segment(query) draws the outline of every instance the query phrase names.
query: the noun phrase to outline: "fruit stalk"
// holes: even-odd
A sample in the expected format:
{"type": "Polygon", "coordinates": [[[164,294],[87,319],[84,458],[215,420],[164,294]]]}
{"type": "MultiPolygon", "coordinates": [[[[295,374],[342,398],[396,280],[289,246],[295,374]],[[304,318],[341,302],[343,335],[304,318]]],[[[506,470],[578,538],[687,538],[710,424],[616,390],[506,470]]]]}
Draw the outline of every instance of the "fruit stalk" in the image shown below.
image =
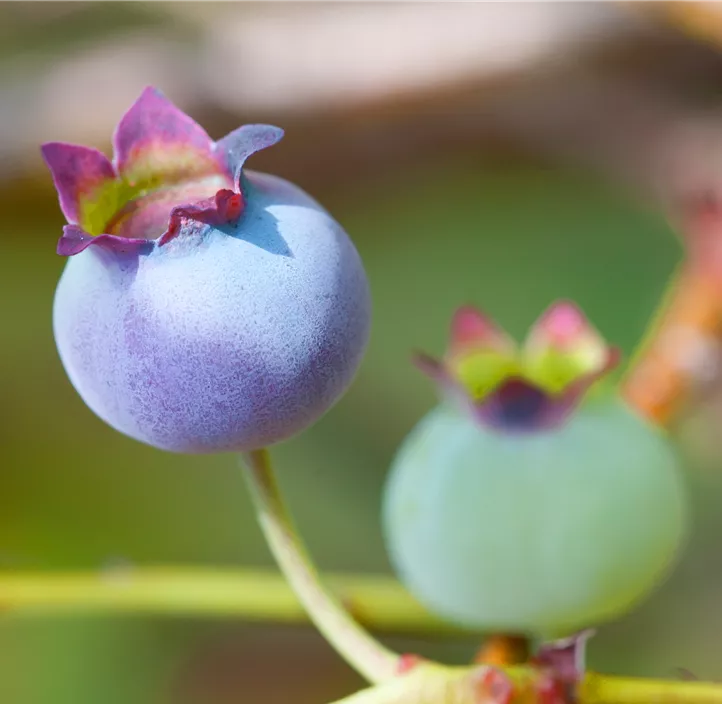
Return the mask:
{"type": "Polygon", "coordinates": [[[345,660],[370,682],[377,683],[393,678],[399,668],[399,656],[386,648],[356,623],[338,601],[324,586],[292,522],[274,475],[268,451],[263,449],[250,452],[243,455],[248,468],[246,475],[255,505],[260,526],[271,550],[281,570],[314,624],[326,639],[345,660]]]}

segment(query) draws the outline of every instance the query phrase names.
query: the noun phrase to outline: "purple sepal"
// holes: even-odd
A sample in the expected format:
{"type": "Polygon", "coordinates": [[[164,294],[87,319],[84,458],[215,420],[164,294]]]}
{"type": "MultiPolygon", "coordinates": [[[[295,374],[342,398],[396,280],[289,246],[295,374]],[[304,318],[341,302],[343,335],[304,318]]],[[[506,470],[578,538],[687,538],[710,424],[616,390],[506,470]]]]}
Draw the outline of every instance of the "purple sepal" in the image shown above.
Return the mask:
{"type": "Polygon", "coordinates": [[[436,384],[442,395],[463,408],[473,410],[473,403],[465,388],[459,383],[449,371],[448,367],[442,361],[422,352],[417,352],[412,355],[412,361],[416,367],[436,384]]]}
{"type": "Polygon", "coordinates": [[[177,206],[171,211],[168,230],[157,240],[159,246],[164,245],[179,234],[184,219],[189,219],[215,227],[224,225],[238,220],[243,211],[244,203],[242,195],[228,189],[220,189],[215,196],[195,204],[177,206]]]}
{"type": "Polygon", "coordinates": [[[533,432],[550,429],[560,424],[573,409],[575,399],[567,398],[566,394],[555,398],[534,384],[522,378],[509,378],[482,400],[476,402],[470,401],[473,414],[488,427],[507,432],[533,432]]]}
{"type": "Polygon", "coordinates": [[[585,673],[586,667],[586,645],[589,639],[595,635],[595,630],[587,629],[567,638],[542,645],[533,661],[538,666],[550,671],[558,681],[573,684],[581,680],[585,673]]]}
{"type": "Polygon", "coordinates": [[[284,137],[284,131],[280,128],[274,126],[262,124],[253,124],[241,126],[217,142],[214,147],[217,156],[223,168],[228,170],[232,175],[236,188],[241,189],[240,178],[244,164],[248,157],[255,153],[278,143],[284,137]]]}
{"type": "Polygon", "coordinates": [[[155,244],[153,240],[126,238],[108,234],[93,236],[86,232],[81,228],[75,225],[66,225],[63,229],[63,234],[57,244],[57,253],[62,256],[72,256],[81,252],[91,245],[99,246],[117,253],[140,253],[152,249],[155,244]]]}
{"type": "MultiPolygon", "coordinates": [[[[148,86],[119,122],[113,136],[114,158],[112,162],[96,149],[61,143],[48,143],[41,149],[59,194],[61,208],[69,223],[58,243],[57,252],[63,256],[73,256],[93,243],[118,252],[140,252],[168,242],[180,232],[184,220],[194,220],[214,227],[239,221],[245,205],[240,180],[244,162],[251,154],[279,142],[284,130],[268,125],[248,125],[240,127],[215,144],[197,123],[173,104],[157,89],[148,86]],[[213,197],[197,201],[191,197],[171,208],[166,231],[155,241],[112,234],[114,217],[127,214],[122,210],[142,197],[166,184],[202,182],[208,176],[219,176],[228,187],[221,187],[213,197]],[[98,223],[92,221],[94,200],[99,199],[107,206],[117,205],[115,213],[103,211],[98,223]],[[128,195],[127,186],[137,189],[128,195]],[[104,228],[110,231],[91,236],[104,228]]],[[[145,199],[144,207],[155,207],[152,199],[145,199]]]]}
{"type": "Polygon", "coordinates": [[[607,363],[598,372],[585,375],[569,385],[560,393],[552,394],[533,383],[521,377],[513,377],[508,379],[482,400],[474,402],[469,399],[469,403],[476,417],[483,423],[490,427],[508,432],[530,432],[553,429],[562,425],[576,408],[590,387],[617,365],[620,356],[618,350],[612,347],[607,363]]]}
{"type": "Polygon", "coordinates": [[[521,377],[511,377],[502,382],[497,388],[480,400],[474,400],[462,383],[452,373],[444,362],[424,353],[417,353],[412,357],[416,367],[436,383],[441,393],[486,427],[507,432],[533,432],[550,428],[560,423],[573,408],[577,397],[577,393],[554,397],[534,384],[521,377]]]}
{"type": "Polygon", "coordinates": [[[61,209],[67,220],[73,224],[81,221],[81,201],[83,197],[92,198],[94,192],[106,183],[114,180],[116,176],[112,164],[103,153],[93,148],[58,142],[52,142],[41,145],[42,155],[51,173],[58,195],[61,209]]]}
{"type": "Polygon", "coordinates": [[[148,86],[119,122],[113,136],[114,162],[118,173],[122,175],[127,172],[136,158],[144,151],[157,150],[161,152],[169,146],[181,145],[195,148],[202,152],[210,153],[214,144],[205,131],[191,118],[174,105],[159,90],[148,86]]]}
{"type": "Polygon", "coordinates": [[[220,189],[215,196],[193,204],[175,206],[170,214],[168,229],[156,240],[132,238],[109,234],[91,235],[77,225],[66,225],[57,246],[57,253],[62,256],[72,256],[81,252],[91,245],[98,245],[119,253],[139,253],[151,251],[156,245],[161,246],[168,243],[180,233],[184,220],[190,220],[216,227],[235,222],[240,218],[244,207],[243,196],[229,189],[220,189]]]}
{"type": "Polygon", "coordinates": [[[439,360],[423,352],[417,352],[412,355],[412,361],[419,370],[431,379],[439,384],[446,385],[454,382],[450,375],[447,371],[444,364],[439,360]]]}
{"type": "Polygon", "coordinates": [[[575,409],[590,386],[610,371],[619,361],[619,351],[612,347],[606,365],[595,373],[585,375],[569,385],[561,393],[552,394],[522,377],[509,377],[495,389],[480,400],[474,400],[461,382],[455,378],[443,362],[423,353],[416,353],[413,357],[414,364],[437,384],[442,394],[469,413],[486,427],[506,432],[534,432],[553,429],[561,425],[575,409]]]}
{"type": "Polygon", "coordinates": [[[463,306],[457,310],[452,321],[450,343],[443,359],[439,360],[424,354],[415,354],[414,359],[417,366],[438,385],[443,395],[484,426],[504,432],[534,432],[554,429],[563,424],[578,405],[591,386],[611,371],[620,361],[620,350],[607,345],[576,305],[567,301],[558,301],[550,306],[533,326],[522,349],[492,320],[472,306],[463,306]],[[478,382],[465,376],[460,365],[476,356],[486,374],[478,382]],[[559,369],[544,372],[543,366],[550,358],[566,360],[569,368],[561,370],[563,384],[559,384],[559,369]]]}

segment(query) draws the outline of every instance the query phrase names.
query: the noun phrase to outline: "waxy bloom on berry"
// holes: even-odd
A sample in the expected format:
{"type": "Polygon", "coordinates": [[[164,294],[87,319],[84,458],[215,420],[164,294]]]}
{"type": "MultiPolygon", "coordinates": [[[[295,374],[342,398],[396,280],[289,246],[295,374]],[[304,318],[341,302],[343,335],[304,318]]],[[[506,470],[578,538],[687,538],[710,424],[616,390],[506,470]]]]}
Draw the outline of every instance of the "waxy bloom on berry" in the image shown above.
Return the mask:
{"type": "Polygon", "coordinates": [[[574,304],[556,303],[538,320],[521,349],[487,317],[472,308],[460,309],[453,320],[451,345],[442,362],[421,356],[420,365],[439,383],[444,402],[429,413],[409,435],[394,461],[386,487],[384,511],[385,531],[391,558],[402,580],[417,598],[438,614],[466,627],[558,637],[620,615],[650,592],[668,571],[684,537],[686,512],[677,459],[663,434],[625,405],[613,388],[594,385],[616,362],[619,354],[608,347],[574,304]]]}
{"type": "Polygon", "coordinates": [[[44,144],[42,151],[53,177],[67,222],[57,252],[69,258],[54,298],[54,329],[59,353],[72,383],[91,409],[117,430],[156,447],[179,452],[247,451],[286,439],[310,425],[336,401],[350,383],[363,354],[369,330],[370,307],[367,281],[359,256],[344,231],[319,204],[294,185],[276,177],[243,170],[247,157],[281,140],[282,130],[266,125],[244,125],[216,143],[196,123],[155,90],[148,87],[120,121],[113,138],[114,160],[91,148],[59,143],[44,144]]]}

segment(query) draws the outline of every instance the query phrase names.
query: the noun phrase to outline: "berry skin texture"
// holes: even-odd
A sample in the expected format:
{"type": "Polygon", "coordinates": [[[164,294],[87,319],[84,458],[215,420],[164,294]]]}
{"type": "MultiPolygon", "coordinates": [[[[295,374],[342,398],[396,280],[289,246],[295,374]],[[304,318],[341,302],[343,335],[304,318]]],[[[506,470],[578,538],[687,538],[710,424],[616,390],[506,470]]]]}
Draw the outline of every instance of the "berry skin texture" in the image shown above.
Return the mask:
{"type": "Polygon", "coordinates": [[[138,440],[165,450],[188,453],[249,450],[274,443],[300,432],[325,412],[347,387],[361,359],[369,329],[369,296],[363,268],[355,249],[339,225],[304,192],[287,182],[268,175],[248,173],[247,210],[237,228],[208,228],[200,241],[171,243],[146,255],[118,254],[94,246],[69,259],[55,294],[54,331],[60,356],[73,385],[90,408],[114,428],[138,440]]]}
{"type": "Polygon", "coordinates": [[[58,244],[58,253],[69,258],[54,295],[53,323],[58,352],[71,382],[90,409],[118,431],[157,448],[182,453],[246,452],[282,441],[306,429],[334,404],[352,381],[364,353],[370,326],[370,292],[360,257],[343,229],[320,205],[295,185],[273,176],[243,170],[248,156],[279,141],[283,131],[267,125],[245,125],[217,142],[155,89],[147,88],[121,121],[115,133],[113,161],[93,149],[59,143],[44,145],[43,154],[51,170],[68,223],[58,244]]]}
{"type": "Polygon", "coordinates": [[[385,536],[391,559],[405,586],[433,612],[466,628],[494,631],[521,632],[546,638],[560,637],[620,616],[646,596],[670,570],[686,534],[686,502],[677,460],[664,435],[635,414],[618,398],[606,393],[584,403],[564,424],[551,431],[522,435],[495,431],[479,423],[472,415],[445,403],[432,410],[407,437],[394,461],[386,484],[383,511],[385,536]]]}

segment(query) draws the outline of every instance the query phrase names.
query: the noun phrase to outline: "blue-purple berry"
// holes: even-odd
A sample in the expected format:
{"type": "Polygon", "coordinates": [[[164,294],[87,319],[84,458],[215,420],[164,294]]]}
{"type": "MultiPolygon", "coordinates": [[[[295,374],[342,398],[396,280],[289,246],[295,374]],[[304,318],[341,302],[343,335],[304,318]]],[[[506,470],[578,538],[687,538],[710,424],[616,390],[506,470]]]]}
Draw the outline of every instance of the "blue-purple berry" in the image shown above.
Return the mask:
{"type": "Polygon", "coordinates": [[[369,332],[370,301],[367,281],[360,257],[343,229],[318,203],[296,186],[277,177],[242,170],[247,156],[280,140],[280,129],[264,125],[247,125],[214,143],[198,125],[154,89],[147,89],[120,122],[114,138],[114,162],[92,149],[56,143],[43,146],[68,222],[57,251],[70,257],[57,288],[54,305],[54,330],[59,353],[71,381],[87,405],[112,427],[136,439],[165,450],[190,453],[252,450],[287,439],[314,423],[347,389],[362,358],[369,332]]]}

